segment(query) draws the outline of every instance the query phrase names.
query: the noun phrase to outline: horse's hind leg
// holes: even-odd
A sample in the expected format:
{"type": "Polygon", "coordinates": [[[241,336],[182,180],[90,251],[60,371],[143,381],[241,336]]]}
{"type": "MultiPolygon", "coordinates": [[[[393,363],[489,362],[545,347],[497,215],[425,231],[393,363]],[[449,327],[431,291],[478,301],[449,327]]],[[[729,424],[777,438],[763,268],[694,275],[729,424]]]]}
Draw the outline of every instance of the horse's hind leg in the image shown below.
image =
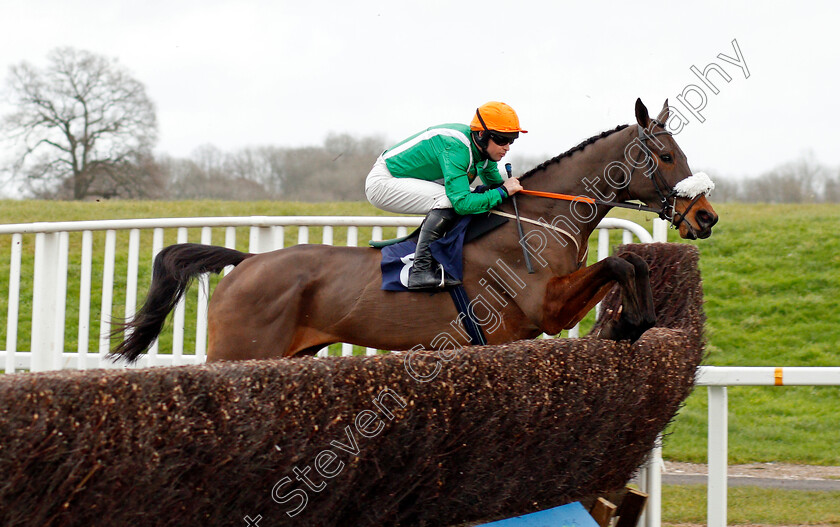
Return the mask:
{"type": "Polygon", "coordinates": [[[569,329],[577,323],[602,299],[616,282],[621,286],[623,309],[618,321],[606,324],[601,332],[600,337],[615,340],[635,340],[655,323],[647,266],[639,256],[625,254],[620,256],[610,256],[593,265],[566,276],[551,279],[546,289],[543,305],[543,325],[546,332],[558,334],[562,329],[569,329]]]}
{"type": "Polygon", "coordinates": [[[301,288],[293,285],[283,290],[269,287],[257,273],[248,272],[252,266],[244,266],[241,270],[237,269],[218,285],[211,299],[208,309],[208,361],[260,359],[293,355],[297,321],[303,304],[301,288]]]}

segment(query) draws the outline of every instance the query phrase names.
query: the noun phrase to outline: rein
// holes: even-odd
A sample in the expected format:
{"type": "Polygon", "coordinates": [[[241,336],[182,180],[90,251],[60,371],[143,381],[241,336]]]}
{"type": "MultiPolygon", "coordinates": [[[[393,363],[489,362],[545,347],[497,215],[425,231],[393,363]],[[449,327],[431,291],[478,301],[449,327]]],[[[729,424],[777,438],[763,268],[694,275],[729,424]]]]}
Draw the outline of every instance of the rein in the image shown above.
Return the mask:
{"type": "Polygon", "coordinates": [[[662,217],[662,209],[655,208],[646,206],[640,203],[613,202],[593,199],[583,196],[576,196],[542,191],[528,190],[524,189],[517,192],[517,194],[522,194],[561,200],[583,202],[598,205],[602,205],[614,207],[618,207],[647,212],[659,213],[662,217]]]}
{"type": "MultiPolygon", "coordinates": [[[[658,161],[654,160],[655,169],[649,177],[659,198],[660,208],[647,206],[641,203],[606,201],[578,195],[571,195],[544,191],[521,189],[516,194],[521,194],[559,200],[622,208],[654,213],[664,220],[669,221],[673,227],[678,228],[685,220],[688,213],[701,198],[715,186],[705,174],[692,175],[672,187],[661,173],[658,161]],[[685,197],[692,200],[682,213],[676,211],[676,197],[685,197]],[[687,183],[693,180],[695,190],[691,190],[692,185],[687,183]],[[702,186],[697,188],[698,181],[706,187],[702,186]],[[702,175],[706,180],[698,179],[702,175]]],[[[491,213],[516,219],[520,241],[529,273],[533,273],[520,222],[523,221],[551,229],[563,234],[574,242],[579,258],[578,266],[584,263],[589,249],[580,257],[580,245],[574,235],[555,226],[520,217],[514,193],[512,197],[515,215],[493,210],[491,213]]],[[[672,135],[660,121],[651,118],[651,132],[638,125],[638,138],[643,142],[654,138],[658,135],[672,135]],[[661,131],[652,131],[657,126],[662,127],[661,131]]],[[[645,151],[641,149],[634,162],[627,180],[631,179],[645,151]]],[[[687,227],[694,233],[694,229],[690,223],[686,222],[687,227]]],[[[506,164],[506,168],[510,177],[510,164],[506,164]]],[[[645,149],[650,150],[645,144],[645,149]]]]}
{"type": "MultiPolygon", "coordinates": [[[[587,197],[524,189],[516,193],[521,194],[560,200],[623,208],[654,213],[664,220],[669,221],[676,229],[685,219],[687,214],[704,194],[695,195],[683,213],[677,212],[673,201],[678,195],[676,190],[668,185],[661,173],[657,161],[656,169],[650,178],[659,197],[661,206],[659,208],[646,206],[640,203],[617,202],[600,200],[587,197]],[[661,180],[662,185],[668,193],[664,192],[657,179],[661,180]]],[[[665,125],[655,119],[651,119],[651,123],[664,129],[658,132],[646,133],[644,127],[638,126],[638,136],[640,140],[645,141],[658,135],[672,135],[665,127],[665,125]]],[[[631,179],[644,151],[640,151],[639,156],[636,158],[629,176],[631,179]]]]}

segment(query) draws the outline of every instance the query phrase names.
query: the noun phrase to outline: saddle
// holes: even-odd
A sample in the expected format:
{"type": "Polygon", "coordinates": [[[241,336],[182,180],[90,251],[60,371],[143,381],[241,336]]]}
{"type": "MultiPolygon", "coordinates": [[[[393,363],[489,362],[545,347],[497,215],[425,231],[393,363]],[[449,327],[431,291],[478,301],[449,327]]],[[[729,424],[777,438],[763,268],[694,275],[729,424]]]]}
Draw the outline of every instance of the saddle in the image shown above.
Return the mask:
{"type": "MultiPolygon", "coordinates": [[[[463,277],[463,245],[482,236],[507,222],[507,218],[488,213],[465,216],[444,236],[430,244],[430,249],[435,260],[449,276],[460,281],[463,277]]],[[[379,242],[370,241],[370,246],[381,249],[382,257],[381,261],[382,281],[381,289],[389,291],[408,292],[406,287],[420,229],[419,228],[406,237],[379,242]]],[[[470,300],[462,285],[447,289],[457,310],[462,316],[461,320],[474,346],[486,344],[486,339],[479,323],[470,307],[470,300]]]]}
{"type": "MultiPolygon", "coordinates": [[[[487,212],[486,213],[464,216],[469,221],[463,242],[467,243],[482,236],[509,221],[507,218],[487,212]]],[[[368,242],[371,247],[381,249],[385,247],[409,240],[416,241],[419,235],[420,229],[419,227],[405,236],[387,240],[371,240],[368,242]]]]}
{"type": "MultiPolygon", "coordinates": [[[[432,256],[450,277],[460,281],[463,277],[463,245],[482,236],[507,222],[507,218],[487,213],[464,216],[450,231],[430,245],[432,256]]],[[[401,238],[378,242],[370,241],[370,246],[381,249],[382,289],[392,291],[408,291],[406,286],[408,273],[411,266],[420,228],[401,238]]]]}

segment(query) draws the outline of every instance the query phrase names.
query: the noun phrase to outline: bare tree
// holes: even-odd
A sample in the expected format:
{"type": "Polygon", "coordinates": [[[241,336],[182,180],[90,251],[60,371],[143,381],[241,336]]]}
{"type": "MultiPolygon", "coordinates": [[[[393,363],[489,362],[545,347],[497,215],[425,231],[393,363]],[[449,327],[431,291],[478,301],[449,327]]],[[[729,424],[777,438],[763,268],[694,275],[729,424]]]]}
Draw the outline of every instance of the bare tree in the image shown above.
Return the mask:
{"type": "Polygon", "coordinates": [[[248,171],[248,167],[242,167],[240,157],[226,154],[213,145],[205,144],[194,150],[190,159],[181,159],[163,158],[160,163],[168,180],[167,197],[171,199],[192,199],[251,200],[270,199],[272,195],[259,180],[259,174],[254,174],[248,171]]]}
{"type": "Polygon", "coordinates": [[[275,182],[273,175],[272,152],[277,147],[259,147],[257,148],[244,148],[226,156],[225,167],[230,178],[241,181],[250,181],[260,186],[260,195],[255,199],[273,199],[279,188],[274,188],[275,182]]]}
{"type": "Polygon", "coordinates": [[[59,47],[48,54],[48,67],[39,69],[25,62],[11,67],[8,84],[13,112],[4,117],[4,130],[18,147],[11,169],[15,177],[22,177],[28,189],[38,195],[68,193],[72,199],[82,199],[89,195],[153,197],[152,190],[158,187],[153,178],[148,178],[149,170],[133,170],[144,163],[148,167],[152,147],[156,139],[156,118],[154,105],[148,97],[143,84],[133,78],[116,61],[86,51],[59,47]]]}
{"type": "Polygon", "coordinates": [[[714,182],[715,187],[711,195],[713,201],[718,202],[734,202],[742,200],[742,194],[741,189],[742,183],[736,179],[724,176],[711,169],[708,169],[704,172],[708,172],[714,182]]]}
{"type": "Polygon", "coordinates": [[[189,159],[161,158],[160,163],[167,183],[166,196],[173,199],[196,199],[201,198],[251,200],[278,199],[316,202],[321,201],[364,201],[364,180],[385,145],[380,137],[355,138],[347,134],[331,134],[325,138],[323,146],[295,147],[266,146],[246,148],[228,154],[213,145],[204,145],[194,150],[189,159]]]}
{"type": "Polygon", "coordinates": [[[273,168],[273,173],[281,179],[282,198],[304,201],[353,201],[364,200],[364,181],[374,163],[384,148],[384,140],[378,137],[365,137],[358,140],[347,134],[339,134],[331,133],[325,138],[323,147],[309,147],[289,149],[282,152],[282,162],[273,168]]]}
{"type": "Polygon", "coordinates": [[[832,175],[827,175],[825,183],[824,193],[822,201],[829,203],[840,203],[840,170],[834,170],[832,175]]]}
{"type": "Polygon", "coordinates": [[[812,153],[806,153],[797,160],[780,165],[756,178],[750,179],[743,183],[743,200],[750,202],[783,203],[810,203],[823,201],[824,189],[826,180],[825,175],[826,169],[817,162],[812,153]]]}

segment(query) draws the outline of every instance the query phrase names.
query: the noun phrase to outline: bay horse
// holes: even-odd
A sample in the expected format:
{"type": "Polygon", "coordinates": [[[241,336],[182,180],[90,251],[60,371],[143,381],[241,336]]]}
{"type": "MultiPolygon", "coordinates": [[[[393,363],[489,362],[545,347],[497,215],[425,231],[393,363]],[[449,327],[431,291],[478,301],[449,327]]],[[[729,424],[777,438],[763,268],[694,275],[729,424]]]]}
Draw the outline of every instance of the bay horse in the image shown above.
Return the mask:
{"type": "MultiPolygon", "coordinates": [[[[718,217],[705,195],[710,188],[685,192],[693,177],[685,156],[665,126],[669,115],[667,99],[658,118],[652,120],[640,98],[635,104],[636,125],[622,125],[587,140],[572,149],[535,167],[520,178],[524,188],[539,193],[560,193],[581,198],[559,200],[521,194],[517,199],[525,239],[520,239],[514,220],[464,245],[464,286],[490,345],[561,332],[576,325],[617,282],[622,290],[621,317],[601,329],[600,338],[634,340],[656,323],[646,263],[633,253],[611,256],[587,267],[585,261],[588,238],[613,205],[636,199],[672,222],[683,239],[708,238],[718,217]],[[525,272],[525,258],[533,260],[533,273],[525,272]]],[[[114,333],[128,335],[112,352],[112,356],[133,362],[150,347],[193,278],[205,272],[219,272],[229,265],[237,266],[217,284],[208,307],[208,361],[254,359],[313,354],[328,344],[340,342],[386,350],[433,349],[457,349],[471,343],[448,293],[382,291],[379,249],[305,244],[259,254],[249,254],[222,247],[194,244],[176,244],[166,248],[155,258],[152,284],[144,304],[134,317],[116,327],[114,333]]],[[[512,216],[514,204],[508,199],[495,212],[512,216]]]]}

